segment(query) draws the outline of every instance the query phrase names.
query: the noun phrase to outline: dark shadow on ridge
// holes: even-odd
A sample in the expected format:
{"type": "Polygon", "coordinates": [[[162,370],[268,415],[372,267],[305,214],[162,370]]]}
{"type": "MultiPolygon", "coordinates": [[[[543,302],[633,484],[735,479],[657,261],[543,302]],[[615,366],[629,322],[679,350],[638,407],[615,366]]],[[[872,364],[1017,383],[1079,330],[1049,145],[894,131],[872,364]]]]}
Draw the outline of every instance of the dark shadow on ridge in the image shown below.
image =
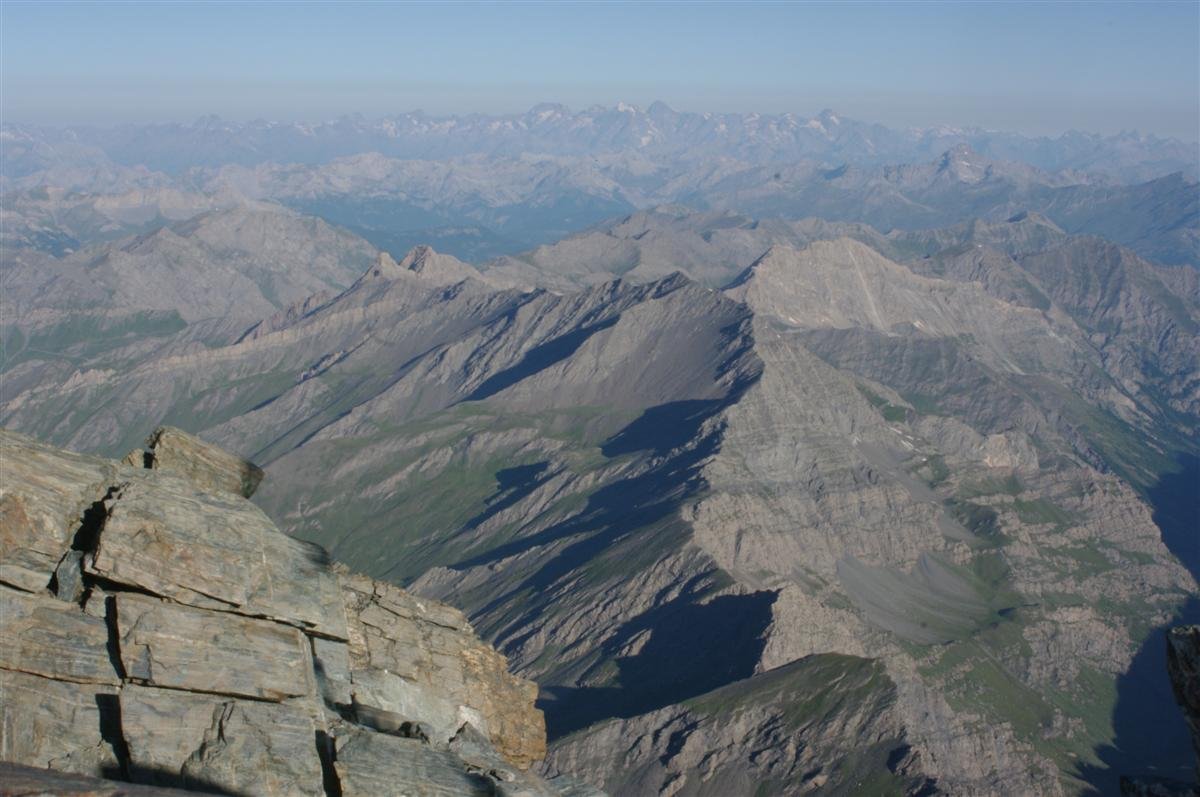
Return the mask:
{"type": "Polygon", "coordinates": [[[470,530],[476,528],[498,513],[520,502],[545,482],[549,476],[546,472],[549,466],[548,460],[536,463],[507,468],[495,473],[497,484],[496,493],[487,500],[484,510],[466,522],[463,530],[470,530]]]}
{"type": "MultiPolygon", "coordinates": [[[[1141,779],[1167,778],[1188,783],[1195,783],[1195,760],[1189,731],[1181,709],[1175,702],[1167,670],[1166,635],[1169,628],[1182,624],[1200,623],[1200,596],[1192,596],[1169,623],[1155,629],[1142,644],[1127,671],[1117,679],[1117,700],[1113,715],[1115,737],[1112,743],[1098,747],[1095,751],[1103,765],[1081,764],[1077,775],[1090,786],[1088,795],[1120,795],[1119,779],[1123,776],[1141,779]]],[[[1200,576],[1200,457],[1189,455],[1180,458],[1181,470],[1163,475],[1146,494],[1165,545],[1194,576],[1200,576]]]]}
{"type": "Polygon", "coordinates": [[[683,446],[696,435],[704,421],[731,401],[721,399],[676,401],[648,408],[636,419],[601,445],[602,455],[610,458],[639,451],[648,451],[658,455],[664,455],[672,450],[683,446]]]}
{"type": "Polygon", "coordinates": [[[750,677],[761,654],[777,593],[764,591],[745,595],[725,595],[702,604],[693,602],[696,596],[685,596],[650,610],[627,623],[603,648],[604,657],[614,657],[639,634],[650,633],[649,639],[635,655],[615,659],[618,668],[617,687],[550,687],[543,690],[537,704],[544,711],[550,741],[602,720],[615,717],[625,718],[642,714],[698,696],[735,681],[750,677]]]}
{"type": "MultiPolygon", "coordinates": [[[[514,540],[454,564],[453,568],[462,569],[492,563],[565,538],[589,532],[599,532],[564,549],[558,556],[524,581],[520,589],[542,588],[602,551],[630,531],[663,518],[675,510],[683,498],[703,486],[698,471],[699,465],[718,450],[720,434],[717,429],[697,440],[702,423],[735,399],[731,397],[723,400],[673,402],[651,408],[601,446],[602,453],[610,457],[639,450],[648,450],[660,455],[667,453],[669,442],[692,442],[689,447],[677,450],[638,475],[600,488],[590,496],[583,510],[575,516],[529,536],[514,540]]],[[[483,615],[512,597],[511,593],[499,597],[479,611],[483,615]]],[[[532,490],[534,486],[524,485],[521,490],[532,490]]]]}
{"type": "MultiPolygon", "coordinates": [[[[717,377],[732,376],[721,397],[671,402],[647,408],[640,416],[600,445],[601,453],[609,459],[640,453],[628,463],[630,475],[596,489],[578,513],[546,528],[451,565],[455,570],[487,565],[542,547],[561,544],[516,583],[472,612],[475,617],[489,617],[508,604],[513,611],[503,613],[505,626],[489,629],[485,635],[502,649],[521,644],[554,597],[553,586],[596,563],[611,570],[611,578],[622,578],[627,564],[622,556],[603,558],[623,543],[641,556],[685,542],[689,524],[677,516],[682,506],[708,488],[701,468],[720,448],[725,425],[717,421],[719,413],[739,400],[761,374],[761,369],[732,370],[754,346],[740,323],[723,330],[731,341],[740,341],[717,370],[717,377]]],[[[711,586],[711,573],[694,577],[675,598],[627,621],[604,645],[601,657],[617,663],[618,671],[610,686],[548,689],[539,698],[552,738],[609,717],[631,716],[684,700],[751,675],[760,655],[776,595],[772,592],[721,596],[701,604],[711,586]]],[[[521,490],[542,474],[525,471],[507,473],[507,478],[524,477],[526,481],[512,489],[521,490]]]]}
{"type": "MultiPolygon", "coordinates": [[[[648,530],[655,537],[646,544],[669,545],[663,537],[683,531],[668,522],[684,501],[707,488],[699,469],[718,450],[723,429],[717,425],[702,434],[702,426],[740,394],[740,389],[726,399],[676,402],[651,408],[601,447],[608,457],[645,450],[654,457],[646,471],[596,490],[581,513],[529,537],[511,542],[456,566],[469,567],[494,561],[570,537],[577,537],[506,593],[495,598],[478,612],[484,616],[511,601],[522,601],[520,612],[492,636],[519,645],[519,629],[530,627],[527,618],[538,614],[553,585],[601,556],[632,534],[648,530]]],[[[690,585],[676,601],[654,608],[627,623],[605,645],[603,658],[615,658],[637,635],[648,632],[650,638],[636,654],[615,660],[619,669],[615,686],[547,689],[540,699],[551,739],[606,718],[633,716],[698,695],[751,674],[760,654],[776,593],[718,597],[702,605],[699,585],[690,585]]]]}
{"type": "Polygon", "coordinates": [[[615,325],[620,316],[616,315],[589,326],[578,329],[541,344],[527,351],[518,363],[489,377],[464,400],[469,401],[483,400],[571,356],[594,334],[615,325]]]}

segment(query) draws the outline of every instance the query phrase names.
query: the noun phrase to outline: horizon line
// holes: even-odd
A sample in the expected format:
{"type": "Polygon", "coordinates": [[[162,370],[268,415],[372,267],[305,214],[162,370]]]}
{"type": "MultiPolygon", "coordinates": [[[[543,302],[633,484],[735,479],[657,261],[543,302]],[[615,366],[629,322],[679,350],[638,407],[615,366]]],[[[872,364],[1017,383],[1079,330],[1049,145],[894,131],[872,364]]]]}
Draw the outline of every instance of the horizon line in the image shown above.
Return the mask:
{"type": "Polygon", "coordinates": [[[200,113],[189,120],[182,118],[104,123],[75,122],[65,123],[48,123],[8,120],[0,111],[0,127],[25,127],[60,130],[81,129],[115,130],[124,127],[151,127],[162,126],[197,127],[203,122],[211,120],[239,125],[321,125],[348,120],[384,121],[406,116],[442,120],[474,118],[504,119],[525,117],[541,109],[554,108],[572,115],[601,111],[648,113],[657,105],[674,114],[707,117],[736,117],[789,118],[813,121],[832,116],[836,125],[842,120],[863,124],[876,125],[896,132],[928,132],[940,129],[966,134],[982,133],[1015,135],[1030,140],[1042,139],[1055,140],[1074,134],[1110,139],[1131,136],[1167,143],[1173,142],[1185,145],[1200,145],[1200,135],[1195,139],[1142,131],[1136,128],[1123,128],[1117,132],[1107,133],[1073,127],[1054,134],[1030,134],[1011,128],[998,128],[979,125],[942,122],[919,125],[895,126],[846,114],[827,107],[811,115],[797,111],[700,111],[678,110],[663,100],[657,99],[644,106],[634,103],[619,101],[611,105],[599,103],[575,107],[563,102],[548,100],[536,102],[524,110],[504,112],[463,111],[454,113],[433,113],[417,108],[378,113],[359,110],[318,117],[301,117],[281,118],[224,116],[216,112],[200,113]]]}

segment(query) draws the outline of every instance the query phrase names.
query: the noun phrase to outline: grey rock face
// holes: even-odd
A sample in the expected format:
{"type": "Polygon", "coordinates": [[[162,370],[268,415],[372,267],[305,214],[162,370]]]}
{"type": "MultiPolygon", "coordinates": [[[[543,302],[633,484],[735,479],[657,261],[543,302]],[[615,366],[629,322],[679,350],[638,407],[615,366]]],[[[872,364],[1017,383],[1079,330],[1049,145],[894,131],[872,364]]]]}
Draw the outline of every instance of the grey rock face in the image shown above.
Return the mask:
{"type": "Polygon", "coordinates": [[[263,700],[277,701],[309,694],[313,688],[310,682],[310,643],[298,629],[277,623],[266,623],[228,613],[186,607],[134,594],[117,595],[113,603],[118,632],[118,644],[125,677],[141,684],[200,692],[210,692],[263,700]]]}
{"type": "Polygon", "coordinates": [[[54,450],[15,437],[10,439],[8,450],[12,459],[3,463],[4,477],[0,482],[0,581],[23,590],[38,591],[46,588],[58,564],[67,553],[76,534],[91,535],[102,511],[93,505],[102,500],[115,474],[115,466],[97,459],[54,450]],[[21,479],[16,468],[18,461],[28,468],[30,479],[21,479]]]}
{"type": "Polygon", "coordinates": [[[431,797],[488,797],[494,793],[491,780],[483,773],[465,771],[456,756],[446,751],[435,750],[420,741],[382,734],[352,731],[340,740],[336,765],[344,797],[371,797],[396,791],[398,783],[412,782],[421,784],[419,794],[431,797]]]}
{"type": "Polygon", "coordinates": [[[109,631],[104,620],[84,614],[74,605],[43,594],[26,594],[0,586],[0,668],[71,682],[118,685],[120,681],[113,669],[108,648],[109,631]]]}
{"type": "Polygon", "coordinates": [[[184,604],[274,618],[338,638],[346,637],[336,577],[328,570],[325,554],[314,546],[279,535],[266,515],[242,498],[225,493],[210,493],[183,478],[129,470],[116,496],[108,501],[103,533],[96,548],[84,560],[84,573],[127,584],[184,604]]]}
{"type": "Polygon", "coordinates": [[[36,768],[0,760],[0,792],[6,797],[69,797],[177,797],[195,793],[174,789],[136,785],[105,779],[66,773],[60,771],[36,768]]]}
{"type": "Polygon", "coordinates": [[[314,741],[318,727],[311,714],[312,708],[301,703],[275,704],[243,700],[231,700],[212,695],[157,689],[124,689],[121,695],[121,727],[128,746],[128,770],[134,781],[158,785],[178,785],[186,788],[216,785],[231,792],[279,797],[292,794],[317,796],[325,794],[321,763],[314,741]]]}
{"type": "MultiPolygon", "coordinates": [[[[464,615],[450,607],[413,596],[397,588],[360,576],[345,575],[342,579],[349,625],[348,672],[357,712],[363,713],[375,709],[387,712],[388,718],[376,717],[390,725],[411,722],[424,726],[432,740],[445,745],[467,724],[483,732],[504,757],[523,769],[542,759],[545,752],[544,725],[539,711],[514,712],[512,706],[532,705],[537,696],[535,685],[507,674],[503,658],[488,646],[476,641],[464,615]]],[[[337,663],[331,658],[322,660],[327,677],[337,677],[337,663]]]]}
{"type": "MultiPolygon", "coordinates": [[[[460,611],[325,564],[313,546],[286,537],[240,494],[249,465],[175,429],[155,434],[155,452],[169,452],[162,467],[148,470],[61,452],[9,432],[0,432],[6,500],[22,502],[22,550],[45,551],[44,563],[82,519],[69,514],[91,512],[87,534],[74,540],[76,558],[63,557],[57,573],[60,585],[71,567],[84,590],[82,601],[61,600],[43,582],[37,592],[0,587],[0,758],[18,764],[159,786],[255,795],[424,794],[496,793],[494,783],[511,781],[537,797],[559,793],[526,771],[545,754],[544,724],[533,704],[537,687],[508,674],[506,660],[476,637],[460,611]],[[474,746],[455,753],[450,742],[472,727],[474,746]],[[106,498],[90,505],[87,500],[98,489],[106,498]]],[[[107,793],[108,785],[17,774],[16,782],[60,793],[107,793]]]]}
{"type": "Polygon", "coordinates": [[[98,776],[119,772],[119,758],[112,744],[116,727],[113,719],[118,713],[118,689],[113,686],[60,681],[0,668],[0,729],[0,759],[36,767],[98,776]]]}
{"type": "Polygon", "coordinates": [[[148,462],[151,468],[176,473],[183,476],[197,486],[213,492],[225,491],[247,498],[251,497],[265,474],[258,466],[172,427],[161,427],[147,441],[148,451],[139,463],[136,451],[129,456],[134,460],[128,463],[138,467],[148,462]]]}

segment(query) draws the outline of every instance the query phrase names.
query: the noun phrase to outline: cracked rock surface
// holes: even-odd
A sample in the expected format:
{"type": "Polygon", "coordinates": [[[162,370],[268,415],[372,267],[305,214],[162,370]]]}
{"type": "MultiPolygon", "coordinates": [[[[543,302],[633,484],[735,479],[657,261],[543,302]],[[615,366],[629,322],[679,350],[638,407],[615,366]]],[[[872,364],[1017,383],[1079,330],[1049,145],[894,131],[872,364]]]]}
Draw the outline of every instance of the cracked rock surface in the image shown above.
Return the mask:
{"type": "Polygon", "coordinates": [[[256,467],[177,430],[163,429],[150,438],[151,453],[132,456],[123,464],[55,449],[14,433],[0,432],[4,525],[0,540],[0,758],[5,761],[0,794],[167,794],[176,789],[252,795],[549,795],[587,793],[566,779],[561,790],[530,771],[545,754],[545,727],[533,684],[509,674],[506,659],[478,638],[460,611],[331,565],[319,547],[286,537],[247,499],[262,473],[256,467]],[[156,788],[124,790],[129,782],[156,788]]]}

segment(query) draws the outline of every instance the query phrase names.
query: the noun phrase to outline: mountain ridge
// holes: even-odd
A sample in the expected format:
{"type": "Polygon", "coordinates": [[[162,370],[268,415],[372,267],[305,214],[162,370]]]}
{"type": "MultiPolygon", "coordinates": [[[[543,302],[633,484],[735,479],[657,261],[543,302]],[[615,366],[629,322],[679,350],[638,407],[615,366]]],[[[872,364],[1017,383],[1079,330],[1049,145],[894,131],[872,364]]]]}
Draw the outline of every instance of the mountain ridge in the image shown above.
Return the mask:
{"type": "Polygon", "coordinates": [[[64,155],[102,151],[118,163],[143,163],[172,173],[194,165],[213,165],[215,152],[243,163],[262,161],[269,148],[286,148],[288,160],[311,162],[366,149],[408,157],[443,157],[481,152],[495,155],[522,151],[567,154],[593,153],[628,147],[654,153],[697,158],[723,155],[764,162],[814,157],[835,166],[842,162],[885,162],[931,156],[963,142],[999,157],[1014,157],[1054,171],[1066,168],[1098,171],[1134,180],[1186,168],[1196,177],[1195,151],[1186,142],[1128,133],[1106,136],[1069,131],[1057,137],[1031,137],[976,128],[932,127],[899,129],[854,120],[827,110],[808,118],[792,114],[678,112],[659,101],[644,109],[624,104],[573,111],[562,105],[541,104],[523,113],[498,115],[430,116],[417,111],[371,120],[357,115],[319,123],[227,122],[207,116],[191,124],[127,125],[109,129],[80,127],[52,131],[29,126],[6,125],[3,130],[11,148],[20,147],[4,176],[30,172],[37,159],[54,157],[43,151],[58,145],[64,155]]]}
{"type": "MultiPolygon", "coordinates": [[[[556,755],[601,772],[610,719],[647,741],[645,762],[664,756],[675,764],[642,771],[664,785],[690,760],[655,746],[653,732],[731,684],[746,682],[732,704],[779,756],[789,742],[765,730],[779,716],[758,710],[759,677],[800,659],[841,669],[835,655],[874,659],[894,688],[893,711],[878,727],[914,754],[890,777],[980,793],[1076,791],[1088,773],[1074,768],[1107,738],[1105,727],[1066,720],[1109,712],[1101,691],[1073,689],[1077,677],[1107,683],[1128,669],[1145,623],[1164,622],[1193,584],[1167,549],[1128,472],[1152,480],[1183,442],[1162,422],[1160,397],[1123,386],[1075,312],[1009,290],[1010,282],[961,281],[980,235],[1000,242],[987,267],[1018,269],[1025,241],[1064,243],[1060,233],[1029,217],[1006,223],[890,238],[854,225],[802,225],[789,233],[850,230],[884,247],[933,250],[924,275],[854,241],[809,244],[810,268],[786,268],[795,251],[779,245],[766,263],[780,266],[757,308],[675,274],[643,284],[618,279],[573,292],[498,290],[475,278],[444,286],[402,267],[282,312],[237,343],[202,349],[171,341],[154,354],[117,349],[70,379],[11,396],[1,407],[3,423],[90,449],[128,446],[127,428],[175,422],[264,461],[270,477],[257,499],[291,534],[323,544],[349,565],[467,608],[475,627],[541,688],[556,755]],[[888,273],[891,293],[870,294],[845,262],[848,252],[888,273]],[[830,298],[805,306],[780,288],[802,291],[825,280],[830,298]],[[970,691],[985,675],[1004,699],[970,691]],[[877,320],[862,302],[875,297],[877,320]],[[1163,447],[1154,455],[1138,435],[1163,447]]],[[[752,224],[715,213],[699,224],[667,213],[686,228],[755,233],[752,224]]],[[[698,752],[728,744],[719,722],[693,735],[698,752]]],[[[880,769],[866,749],[823,774],[880,769]]],[[[735,747],[714,771],[719,785],[742,760],[735,747]]],[[[1124,327],[1111,333],[1120,348],[1141,334],[1124,327]]],[[[838,710],[830,722],[859,722],[838,710]]]]}

